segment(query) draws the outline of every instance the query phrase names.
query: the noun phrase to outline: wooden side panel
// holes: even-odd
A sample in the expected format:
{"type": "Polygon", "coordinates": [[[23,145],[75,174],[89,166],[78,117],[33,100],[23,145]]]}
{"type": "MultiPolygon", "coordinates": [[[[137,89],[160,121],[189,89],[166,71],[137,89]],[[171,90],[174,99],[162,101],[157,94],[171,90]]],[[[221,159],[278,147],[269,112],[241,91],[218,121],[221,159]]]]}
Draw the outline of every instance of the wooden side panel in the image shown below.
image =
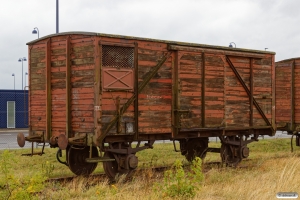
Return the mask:
{"type": "Polygon", "coordinates": [[[299,130],[300,120],[300,62],[300,58],[288,59],[290,60],[281,61],[276,63],[276,123],[280,126],[285,126],[283,130],[292,131],[299,130]]]}
{"type": "MultiPolygon", "coordinates": [[[[150,81],[144,89],[139,95],[138,107],[139,123],[139,130],[138,130],[141,134],[164,133],[170,133],[171,131],[172,86],[172,58],[169,58],[161,67],[156,74],[150,81]]],[[[139,70],[138,74],[139,84],[146,78],[149,73],[157,64],[163,57],[167,49],[167,45],[162,43],[150,42],[138,42],[138,66],[139,70]]]]}
{"type": "Polygon", "coordinates": [[[71,77],[70,75],[71,83],[71,118],[72,128],[73,134],[77,132],[89,133],[89,132],[93,133],[95,125],[94,124],[94,91],[95,69],[95,47],[94,38],[90,36],[80,35],[72,35],[70,39],[70,43],[71,47],[70,51],[71,69],[71,77]]]}
{"type": "MultiPolygon", "coordinates": [[[[269,123],[264,119],[264,115],[271,123],[272,115],[272,74],[273,66],[272,55],[262,54],[253,58],[235,54],[225,55],[224,51],[214,51],[208,47],[204,49],[190,48],[168,50],[168,44],[164,42],[96,36],[80,35],[59,35],[48,39],[50,46],[49,60],[46,60],[46,45],[43,40],[32,46],[30,54],[30,122],[32,130],[44,130],[51,125],[52,136],[66,133],[67,129],[71,131],[67,137],[73,137],[76,132],[86,133],[95,131],[95,124],[99,125],[97,133],[101,134],[120,111],[137,92],[139,87],[147,78],[152,77],[143,90],[137,95],[138,101],[131,101],[128,107],[110,130],[107,134],[150,134],[171,133],[175,112],[180,112],[180,124],[173,124],[173,128],[180,132],[183,129],[192,131],[200,128],[233,127],[249,127],[253,120],[253,126],[265,126],[269,123]],[[119,46],[134,49],[134,57],[117,57],[123,49],[115,50],[119,53],[105,55],[105,59],[101,58],[104,45],[114,48],[119,46]],[[51,120],[47,121],[52,124],[46,126],[47,94],[51,99],[51,120]],[[46,90],[46,62],[50,68],[48,90],[46,90]],[[167,52],[172,52],[168,58],[161,66],[157,65],[165,56],[167,52]],[[160,66],[154,77],[150,76],[156,66],[160,66]],[[104,66],[107,70],[105,75],[109,77],[105,83],[103,71],[104,66]],[[176,73],[176,88],[174,84],[174,73],[176,73]],[[175,101],[177,105],[176,110],[172,109],[175,101]],[[72,126],[66,126],[69,119],[72,126]],[[123,62],[125,66],[116,66],[123,62]]],[[[277,73],[276,96],[281,95],[276,101],[278,120],[288,120],[290,112],[286,109],[290,106],[290,84],[285,82],[291,79],[290,73],[286,67],[278,67],[284,71],[277,73]]],[[[295,111],[296,121],[300,123],[300,104],[297,103],[300,98],[300,90],[296,81],[295,102],[296,100],[295,111]]],[[[300,61],[296,61],[295,76],[300,76],[300,61]]]]}
{"type": "MultiPolygon", "coordinates": [[[[268,57],[261,59],[254,59],[253,68],[253,94],[255,99],[268,120],[272,123],[272,68],[273,70],[272,63],[272,58],[273,57],[269,56],[268,57]]],[[[263,126],[267,125],[263,118],[261,116],[256,107],[253,107],[253,122],[255,126],[263,126]]]]}
{"type": "Polygon", "coordinates": [[[51,108],[50,123],[52,136],[57,136],[61,134],[65,134],[68,126],[71,130],[72,134],[67,137],[72,137],[75,132],[94,132],[94,126],[94,53],[94,40],[91,36],[79,35],[65,35],[63,36],[57,36],[53,37],[49,40],[50,46],[49,60],[46,60],[46,45],[45,40],[33,45],[31,50],[30,65],[30,89],[31,93],[30,98],[30,122],[33,130],[46,130],[46,113],[47,107],[46,81],[46,63],[50,64],[49,82],[51,90],[49,97],[51,97],[51,108]],[[67,75],[67,63],[70,67],[70,83],[69,92],[66,91],[67,75]],[[67,106],[67,95],[70,94],[70,100],[68,100],[71,105],[67,106]],[[71,125],[67,125],[67,117],[70,117],[71,125]],[[70,39],[68,43],[68,36],[70,39]],[[66,54],[68,50],[69,55],[66,54]]]}
{"type": "MultiPolygon", "coordinates": [[[[227,127],[248,127],[250,120],[250,104],[249,97],[247,93],[229,65],[226,62],[225,71],[225,89],[224,87],[225,93],[225,117],[226,115],[225,123],[227,127]]],[[[232,63],[237,71],[241,77],[247,88],[250,88],[250,59],[241,57],[229,57],[232,63]]]]}
{"type": "Polygon", "coordinates": [[[294,85],[295,93],[295,112],[294,110],[295,116],[295,123],[297,123],[296,127],[297,126],[299,126],[300,122],[300,58],[293,60],[295,61],[294,66],[295,64],[295,75],[294,73],[295,81],[295,87],[294,85]]]}
{"type": "Polygon", "coordinates": [[[65,134],[66,130],[66,62],[67,58],[66,51],[67,45],[66,41],[66,37],[58,37],[51,40],[51,56],[50,60],[51,64],[51,99],[52,97],[51,104],[51,122],[52,136],[58,136],[61,134],[65,134]]]}
{"type": "Polygon", "coordinates": [[[224,68],[224,63],[220,55],[209,54],[205,54],[205,93],[204,91],[205,97],[205,127],[224,127],[225,125],[224,116],[225,118],[224,101],[224,94],[225,96],[224,89],[225,91],[224,84],[224,75],[225,75],[224,71],[225,67],[224,68]]]}
{"type": "Polygon", "coordinates": [[[292,76],[291,78],[292,62],[290,61],[288,62],[280,63],[276,63],[276,115],[276,123],[290,123],[291,117],[291,84],[292,76]]]}
{"type": "Polygon", "coordinates": [[[32,131],[46,131],[46,109],[45,111],[46,105],[46,44],[38,44],[29,47],[30,55],[30,61],[29,68],[30,78],[29,82],[30,84],[29,88],[30,90],[30,94],[29,98],[30,98],[29,112],[30,114],[29,118],[29,122],[32,131]]]}
{"type": "Polygon", "coordinates": [[[179,117],[180,127],[183,129],[195,128],[199,128],[202,126],[201,121],[202,120],[201,113],[201,107],[202,103],[201,99],[202,81],[202,55],[198,53],[190,52],[179,52],[179,60],[178,75],[179,83],[178,89],[179,97],[179,110],[181,110],[179,117]]]}

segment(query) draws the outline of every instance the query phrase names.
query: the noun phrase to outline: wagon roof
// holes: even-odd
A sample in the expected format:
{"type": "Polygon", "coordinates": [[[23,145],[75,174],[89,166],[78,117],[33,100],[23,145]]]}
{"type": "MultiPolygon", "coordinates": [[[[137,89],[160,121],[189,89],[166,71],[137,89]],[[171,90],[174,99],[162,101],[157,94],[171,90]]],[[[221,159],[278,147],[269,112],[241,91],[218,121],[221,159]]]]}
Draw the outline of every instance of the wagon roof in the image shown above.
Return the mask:
{"type": "Polygon", "coordinates": [[[284,62],[296,60],[300,60],[300,57],[294,57],[296,58],[291,58],[278,61],[276,63],[284,62]]]}
{"type": "Polygon", "coordinates": [[[174,41],[155,39],[138,37],[110,34],[91,32],[84,32],[76,31],[74,32],[63,32],[61,33],[48,35],[32,41],[25,44],[30,45],[42,40],[56,36],[63,35],[72,35],[70,34],[77,35],[82,35],[101,36],[115,38],[125,39],[129,39],[146,41],[161,42],[169,44],[172,44],[186,46],[195,47],[208,48],[219,49],[235,51],[249,52],[267,54],[275,54],[277,53],[271,51],[267,51],[248,49],[240,48],[236,48],[221,46],[202,44],[183,42],[174,41]]]}

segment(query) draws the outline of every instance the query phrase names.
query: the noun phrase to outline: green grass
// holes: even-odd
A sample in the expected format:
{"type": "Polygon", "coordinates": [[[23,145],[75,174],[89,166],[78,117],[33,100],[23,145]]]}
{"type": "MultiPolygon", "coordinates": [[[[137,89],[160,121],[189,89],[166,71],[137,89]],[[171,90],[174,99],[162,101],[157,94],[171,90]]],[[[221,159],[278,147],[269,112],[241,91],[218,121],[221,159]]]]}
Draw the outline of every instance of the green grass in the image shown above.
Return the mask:
{"type": "MultiPolygon", "coordinates": [[[[300,193],[300,173],[299,169],[300,165],[300,147],[294,147],[294,152],[291,154],[290,139],[277,139],[263,140],[263,139],[258,142],[254,142],[248,145],[250,149],[250,156],[239,164],[245,168],[221,168],[217,165],[208,165],[209,162],[220,161],[220,156],[216,153],[208,153],[203,163],[204,168],[209,168],[209,171],[205,171],[205,175],[203,186],[196,191],[195,199],[275,199],[276,191],[292,192],[293,191],[300,193]],[[263,194],[262,198],[257,197],[263,194]]],[[[42,179],[39,175],[41,171],[45,175],[45,168],[50,170],[50,177],[67,176],[73,175],[67,166],[60,164],[56,159],[56,155],[57,149],[46,148],[44,156],[21,156],[22,153],[30,153],[30,149],[9,150],[9,176],[5,177],[5,173],[1,171],[0,178],[0,199],[5,199],[7,192],[4,180],[21,188],[18,193],[16,188],[9,199],[26,199],[28,194],[31,199],[110,199],[174,199],[167,196],[156,190],[154,186],[164,181],[150,171],[142,175],[135,177],[132,182],[126,184],[119,182],[112,186],[108,184],[108,181],[94,183],[87,187],[86,183],[92,183],[94,180],[79,177],[68,183],[61,184],[53,182],[44,183],[45,187],[41,188],[39,193],[33,186],[40,186],[39,183],[42,179]],[[24,194],[20,197],[16,194],[24,194]]],[[[171,165],[178,161],[184,164],[188,163],[180,153],[174,151],[172,143],[160,143],[154,145],[154,149],[148,149],[137,153],[139,160],[139,168],[154,166],[158,166],[171,165]]],[[[4,162],[3,157],[5,152],[0,150],[0,166],[2,171],[4,162]]],[[[94,173],[98,173],[103,172],[102,163],[99,163],[94,173]]],[[[220,144],[213,141],[209,143],[209,147],[220,147],[220,144]]],[[[60,159],[65,160],[64,156],[60,159]]]]}

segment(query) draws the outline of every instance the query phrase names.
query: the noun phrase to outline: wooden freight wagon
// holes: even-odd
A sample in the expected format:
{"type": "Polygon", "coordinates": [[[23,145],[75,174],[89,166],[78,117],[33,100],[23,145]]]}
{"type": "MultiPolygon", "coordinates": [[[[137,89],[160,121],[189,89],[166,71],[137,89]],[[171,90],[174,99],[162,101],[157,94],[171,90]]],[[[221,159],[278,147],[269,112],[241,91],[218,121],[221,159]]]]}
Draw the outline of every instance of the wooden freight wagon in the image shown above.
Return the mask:
{"type": "Polygon", "coordinates": [[[118,173],[130,173],[138,166],[138,160],[134,153],[147,148],[151,148],[155,140],[171,140],[180,142],[180,151],[188,160],[192,160],[195,156],[204,157],[207,151],[219,152],[223,161],[228,164],[236,164],[249,155],[248,142],[257,141],[258,135],[273,135],[275,127],[275,113],[274,82],[275,74],[274,53],[270,52],[197,44],[86,32],[71,32],[50,35],[28,43],[29,59],[29,121],[30,125],[29,136],[25,138],[23,134],[19,134],[18,141],[21,146],[27,141],[50,143],[51,147],[59,147],[58,156],[62,150],[66,150],[67,162],[59,161],[67,165],[76,174],[87,174],[92,172],[100,161],[103,162],[105,172],[112,178],[118,173]],[[208,137],[219,137],[223,143],[220,149],[208,148],[208,137]],[[136,146],[132,146],[133,141],[138,142],[136,146]],[[140,142],[146,142],[143,146],[140,142]]]}
{"type": "Polygon", "coordinates": [[[276,117],[277,129],[282,131],[286,131],[290,134],[296,135],[296,145],[300,147],[300,102],[299,104],[300,98],[300,58],[293,58],[284,60],[275,63],[276,73],[276,117]]]}

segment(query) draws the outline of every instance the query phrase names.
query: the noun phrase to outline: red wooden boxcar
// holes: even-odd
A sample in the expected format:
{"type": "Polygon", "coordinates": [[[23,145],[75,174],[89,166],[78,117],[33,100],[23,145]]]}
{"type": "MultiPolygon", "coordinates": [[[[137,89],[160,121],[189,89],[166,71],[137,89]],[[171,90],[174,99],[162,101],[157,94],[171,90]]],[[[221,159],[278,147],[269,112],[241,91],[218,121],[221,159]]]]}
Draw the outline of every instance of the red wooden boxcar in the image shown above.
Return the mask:
{"type": "Polygon", "coordinates": [[[275,63],[276,73],[276,118],[277,130],[286,131],[290,134],[296,135],[296,145],[300,147],[300,102],[299,104],[300,98],[300,58],[292,58],[290,59],[283,60],[275,63]]]}
{"type": "Polygon", "coordinates": [[[48,143],[53,147],[59,147],[58,155],[65,149],[67,153],[67,160],[65,164],[76,174],[89,174],[94,170],[98,162],[103,162],[106,174],[112,178],[118,173],[131,173],[137,166],[138,160],[134,153],[147,148],[151,148],[155,140],[171,140],[180,142],[180,151],[188,160],[192,160],[195,156],[204,157],[207,151],[219,152],[224,163],[235,165],[249,155],[248,142],[257,141],[258,135],[274,135],[275,125],[275,66],[274,59],[275,53],[271,52],[188,43],[106,34],[82,32],[70,32],[50,35],[28,43],[29,59],[29,119],[30,127],[29,136],[25,138],[21,133],[17,138],[21,147],[26,141],[48,143]],[[208,137],[219,137],[223,145],[218,149],[208,147],[208,137]],[[140,145],[140,141],[148,141],[144,145],[140,145]],[[137,142],[136,146],[132,147],[133,140],[137,142]]]}

